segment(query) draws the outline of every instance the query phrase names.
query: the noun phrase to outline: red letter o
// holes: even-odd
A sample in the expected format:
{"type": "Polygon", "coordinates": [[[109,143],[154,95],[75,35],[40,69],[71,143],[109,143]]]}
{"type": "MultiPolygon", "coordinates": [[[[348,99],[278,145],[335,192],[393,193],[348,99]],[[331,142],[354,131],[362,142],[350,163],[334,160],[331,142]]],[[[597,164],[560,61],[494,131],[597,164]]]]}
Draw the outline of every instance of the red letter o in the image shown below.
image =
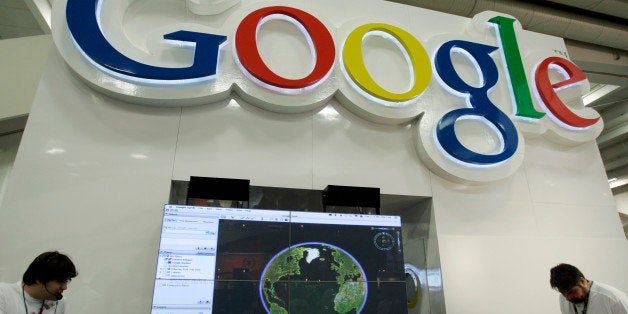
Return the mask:
{"type": "Polygon", "coordinates": [[[334,64],[335,54],[335,47],[332,36],[322,22],[307,12],[293,8],[281,6],[274,6],[260,9],[251,13],[244,18],[237,29],[235,37],[235,45],[237,54],[241,64],[252,75],[264,83],[281,88],[292,89],[304,88],[312,85],[318,82],[328,74],[334,64]],[[258,51],[256,38],[258,25],[261,20],[266,17],[274,14],[279,14],[288,16],[294,19],[303,26],[309,35],[313,43],[315,51],[316,63],[311,73],[305,77],[300,79],[288,79],[275,74],[263,61],[258,51]]]}

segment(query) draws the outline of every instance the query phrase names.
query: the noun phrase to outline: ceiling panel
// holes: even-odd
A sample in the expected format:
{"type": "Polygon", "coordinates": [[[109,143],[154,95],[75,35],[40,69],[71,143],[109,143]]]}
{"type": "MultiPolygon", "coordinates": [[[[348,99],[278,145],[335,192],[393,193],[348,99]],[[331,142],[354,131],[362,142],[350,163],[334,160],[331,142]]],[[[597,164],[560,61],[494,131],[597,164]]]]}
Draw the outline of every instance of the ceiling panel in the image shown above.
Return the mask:
{"type": "Polygon", "coordinates": [[[17,38],[44,34],[31,12],[28,8],[24,0],[0,0],[0,39],[4,39],[17,38]]]}

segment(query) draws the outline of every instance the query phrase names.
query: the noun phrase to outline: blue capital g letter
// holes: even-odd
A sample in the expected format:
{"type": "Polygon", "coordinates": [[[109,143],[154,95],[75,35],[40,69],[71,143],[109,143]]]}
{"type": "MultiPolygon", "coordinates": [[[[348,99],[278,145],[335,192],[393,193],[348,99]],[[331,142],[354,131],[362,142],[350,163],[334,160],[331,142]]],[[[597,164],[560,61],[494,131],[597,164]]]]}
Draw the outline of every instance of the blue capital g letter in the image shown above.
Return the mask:
{"type": "Polygon", "coordinates": [[[467,94],[471,108],[463,108],[451,111],[444,115],[436,126],[436,136],[439,143],[450,156],[462,162],[477,165],[490,165],[502,162],[509,158],[516,152],[518,144],[518,136],[517,131],[512,121],[492,103],[488,96],[488,92],[498,82],[498,72],[495,64],[489,54],[498,48],[491,46],[465,41],[455,40],[444,43],[438,50],[435,57],[435,65],[437,72],[444,83],[459,93],[467,94]],[[497,130],[503,141],[501,151],[495,154],[482,154],[470,150],[461,143],[455,133],[455,122],[462,117],[481,118],[489,123],[492,128],[497,130]],[[469,85],[457,74],[452,61],[451,54],[454,49],[460,50],[474,59],[478,66],[483,80],[483,86],[475,87],[469,85]]]}
{"type": "Polygon", "coordinates": [[[98,6],[102,0],[68,0],[66,8],[67,24],[72,36],[79,47],[88,59],[101,66],[120,75],[132,78],[167,81],[198,79],[215,75],[216,71],[220,44],[226,41],[226,36],[184,31],[179,31],[164,35],[164,39],[183,41],[196,43],[194,62],[190,67],[178,68],[167,68],[152,66],[135,61],[125,56],[115,49],[105,38],[98,24],[98,6]]]}

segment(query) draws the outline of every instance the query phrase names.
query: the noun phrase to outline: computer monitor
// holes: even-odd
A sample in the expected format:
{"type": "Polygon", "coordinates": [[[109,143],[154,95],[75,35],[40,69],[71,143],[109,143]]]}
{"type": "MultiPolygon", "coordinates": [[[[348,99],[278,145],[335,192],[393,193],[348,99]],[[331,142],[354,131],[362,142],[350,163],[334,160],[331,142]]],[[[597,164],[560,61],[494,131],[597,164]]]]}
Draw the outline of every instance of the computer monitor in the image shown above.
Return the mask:
{"type": "Polygon", "coordinates": [[[407,313],[403,256],[401,238],[401,221],[399,216],[347,214],[170,205],[165,205],[151,311],[156,314],[263,313],[407,313]]]}

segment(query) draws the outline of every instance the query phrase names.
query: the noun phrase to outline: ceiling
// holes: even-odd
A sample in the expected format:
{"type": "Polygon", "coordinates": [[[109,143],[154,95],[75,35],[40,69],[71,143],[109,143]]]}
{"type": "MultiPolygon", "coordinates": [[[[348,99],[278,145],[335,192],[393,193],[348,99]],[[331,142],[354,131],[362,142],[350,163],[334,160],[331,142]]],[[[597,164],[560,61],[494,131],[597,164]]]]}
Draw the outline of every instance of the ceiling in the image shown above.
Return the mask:
{"type": "Polygon", "coordinates": [[[6,39],[15,38],[38,35],[50,32],[44,32],[31,11],[25,0],[0,0],[0,39],[6,39]]]}
{"type": "MultiPolygon", "coordinates": [[[[628,191],[628,14],[628,0],[536,0],[528,1],[506,0],[393,0],[398,2],[463,16],[471,16],[485,10],[492,10],[509,14],[516,17],[526,29],[565,38],[572,60],[586,72],[590,80],[593,94],[609,90],[613,90],[587,105],[596,109],[604,119],[605,127],[603,132],[597,140],[609,180],[609,184],[615,194],[628,191]],[[576,52],[585,50],[587,55],[579,60],[576,52]]],[[[0,39],[6,39],[45,34],[49,34],[50,6],[51,0],[0,0],[0,39]]]]}

